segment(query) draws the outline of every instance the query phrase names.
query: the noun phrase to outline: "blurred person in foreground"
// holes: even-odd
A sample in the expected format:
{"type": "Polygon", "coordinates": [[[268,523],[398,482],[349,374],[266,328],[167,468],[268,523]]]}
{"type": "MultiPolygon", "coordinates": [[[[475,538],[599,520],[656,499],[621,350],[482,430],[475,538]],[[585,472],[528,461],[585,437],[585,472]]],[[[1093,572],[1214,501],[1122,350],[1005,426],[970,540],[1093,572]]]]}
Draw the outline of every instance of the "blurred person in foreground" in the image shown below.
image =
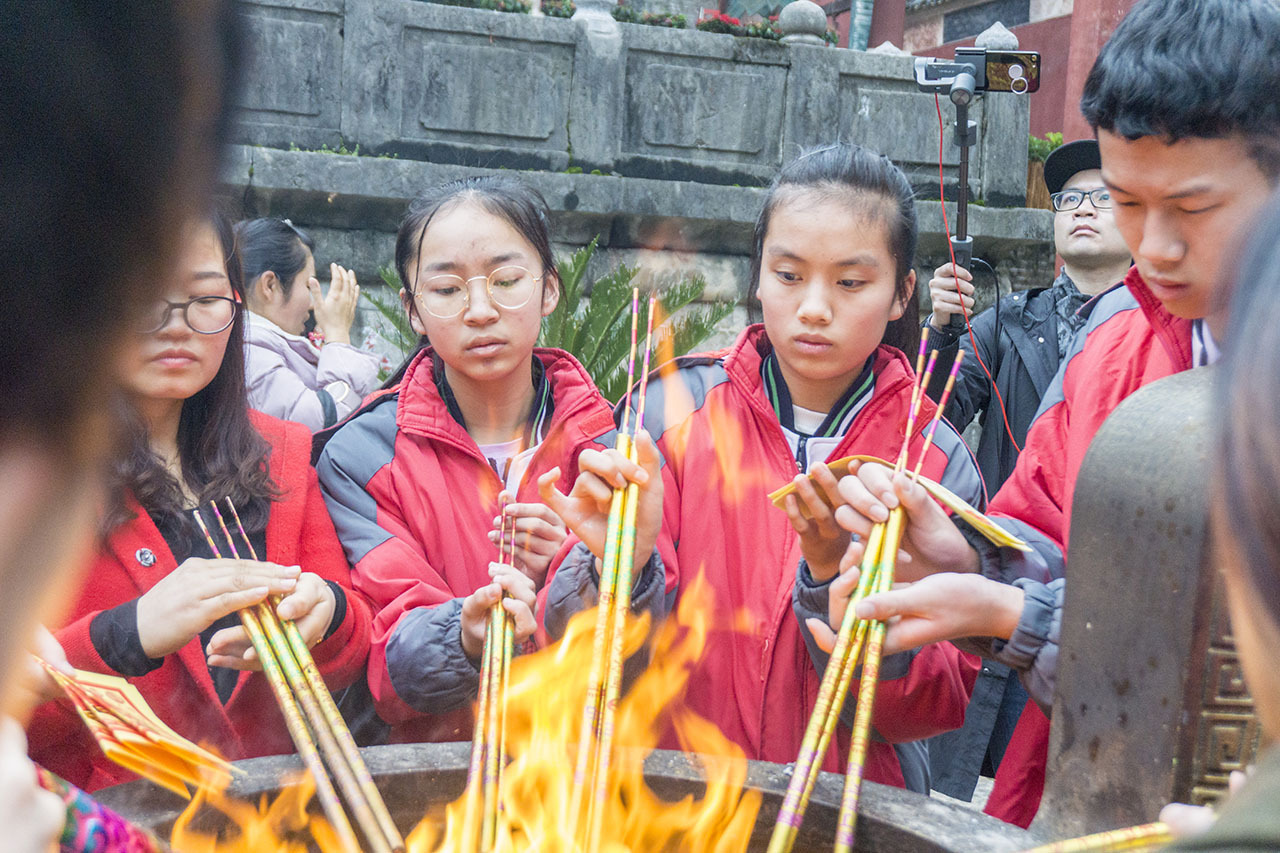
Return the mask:
{"type": "MultiPolygon", "coordinates": [[[[0,819],[7,851],[49,850],[62,828],[63,812],[59,798],[38,788],[19,725],[36,697],[47,693],[27,659],[40,619],[57,612],[65,591],[92,546],[96,505],[101,495],[99,464],[112,442],[106,374],[137,307],[156,295],[172,264],[176,229],[210,192],[228,119],[227,102],[238,60],[237,28],[230,3],[195,1],[173,5],[79,2],[5,3],[0,14],[0,182],[0,252],[10,271],[0,284],[7,326],[0,340],[0,564],[0,795],[0,819]]],[[[57,658],[46,637],[40,652],[57,658]]]]}

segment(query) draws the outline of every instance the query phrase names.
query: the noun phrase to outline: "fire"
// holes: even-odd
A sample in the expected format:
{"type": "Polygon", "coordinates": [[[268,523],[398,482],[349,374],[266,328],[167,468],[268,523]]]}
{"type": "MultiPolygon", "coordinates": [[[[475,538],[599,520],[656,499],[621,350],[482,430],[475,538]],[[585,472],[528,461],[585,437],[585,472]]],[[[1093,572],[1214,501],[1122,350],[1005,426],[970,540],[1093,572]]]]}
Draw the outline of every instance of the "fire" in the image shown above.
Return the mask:
{"type": "MultiPolygon", "coordinates": [[[[708,721],[677,706],[691,670],[702,654],[715,612],[711,590],[699,578],[684,591],[678,609],[651,637],[647,618],[629,620],[625,637],[628,654],[646,651],[650,661],[624,695],[617,710],[616,746],[605,803],[603,851],[745,851],[760,804],[759,792],[744,791],[747,767],[743,753],[708,721]],[[697,754],[706,782],[705,795],[669,803],[647,786],[643,774],[643,761],[667,730],[674,731],[683,749],[697,754]]],[[[573,767],[591,656],[595,610],[577,614],[560,643],[514,661],[507,696],[506,741],[509,760],[504,776],[498,851],[572,851],[577,849],[566,826],[573,783],[573,767]]],[[[297,785],[256,807],[204,792],[194,800],[174,828],[172,847],[183,853],[239,853],[304,851],[309,835],[324,853],[339,850],[324,819],[306,813],[310,786],[297,785]],[[192,830],[195,816],[205,803],[223,813],[236,828],[233,839],[220,839],[192,830]]],[[[406,838],[410,853],[463,850],[461,827],[464,801],[461,797],[439,814],[428,814],[406,838]]]]}

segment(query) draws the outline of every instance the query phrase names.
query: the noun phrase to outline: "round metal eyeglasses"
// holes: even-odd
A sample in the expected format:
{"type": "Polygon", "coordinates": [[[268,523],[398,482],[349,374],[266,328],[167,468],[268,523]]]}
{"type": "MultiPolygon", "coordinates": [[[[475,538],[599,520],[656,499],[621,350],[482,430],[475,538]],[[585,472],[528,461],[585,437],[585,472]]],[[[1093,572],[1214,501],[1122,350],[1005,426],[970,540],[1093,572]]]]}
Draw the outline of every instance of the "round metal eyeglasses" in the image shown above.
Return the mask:
{"type": "Polygon", "coordinates": [[[1079,190],[1067,190],[1052,194],[1051,198],[1054,210],[1059,212],[1077,209],[1087,197],[1094,208],[1098,210],[1112,208],[1112,202],[1109,190],[1104,187],[1100,187],[1086,192],[1079,190]]]}
{"type": "Polygon", "coordinates": [[[143,334],[156,333],[168,325],[173,312],[180,311],[188,327],[196,333],[209,335],[220,333],[232,325],[240,305],[234,298],[217,296],[205,296],[190,299],[183,302],[173,302],[166,300],[157,300],[139,320],[138,331],[143,334]]]}
{"type": "Polygon", "coordinates": [[[450,274],[434,275],[423,280],[418,284],[416,297],[423,309],[433,316],[442,319],[453,319],[469,309],[471,298],[470,282],[478,279],[485,282],[487,297],[491,304],[507,310],[517,310],[529,303],[542,276],[535,276],[526,268],[514,265],[507,265],[495,269],[487,276],[475,276],[468,278],[450,274]]]}

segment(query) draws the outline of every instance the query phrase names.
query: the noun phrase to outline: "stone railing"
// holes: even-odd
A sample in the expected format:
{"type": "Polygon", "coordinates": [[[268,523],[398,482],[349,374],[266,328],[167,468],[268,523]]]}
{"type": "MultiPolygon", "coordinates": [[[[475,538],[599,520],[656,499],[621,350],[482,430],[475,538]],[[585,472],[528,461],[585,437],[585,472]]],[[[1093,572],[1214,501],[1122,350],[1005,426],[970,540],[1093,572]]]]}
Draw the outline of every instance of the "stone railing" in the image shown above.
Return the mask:
{"type": "MultiPolygon", "coordinates": [[[[933,98],[915,90],[910,58],[617,23],[600,10],[581,8],[574,20],[488,12],[407,0],[244,0],[254,57],[242,103],[239,142],[276,147],[360,146],[361,152],[469,166],[561,171],[571,167],[629,176],[726,184],[760,184],[800,150],[839,139],[856,140],[889,156],[936,198],[938,127],[933,98]]],[[[981,100],[973,112],[980,136],[970,176],[974,194],[991,204],[1020,207],[1025,196],[1027,100],[1008,96],[981,100]]],[[[947,143],[943,156],[948,173],[957,165],[957,149],[947,143]]]]}
{"type": "MultiPolygon", "coordinates": [[[[573,20],[459,8],[409,0],[241,0],[253,54],[241,100],[235,151],[224,177],[250,214],[287,216],[316,233],[321,269],[331,258],[354,266],[364,282],[391,260],[394,229],[409,199],[435,182],[496,169],[515,170],[544,193],[552,209],[554,236],[564,250],[601,235],[601,263],[654,257],[705,273],[717,294],[744,293],[750,231],[766,184],[784,163],[808,147],[851,139],[883,152],[903,168],[922,197],[920,271],[932,269],[945,251],[938,198],[938,121],[933,98],[915,90],[911,58],[813,46],[813,21],[782,22],[791,30],[784,42],[617,23],[607,14],[608,0],[581,0],[573,20]],[[360,157],[310,153],[358,146],[360,157]]],[[[979,100],[971,114],[980,129],[970,172],[972,194],[986,205],[973,207],[970,223],[978,254],[995,264],[1004,288],[1045,284],[1052,270],[1050,215],[1021,209],[1025,195],[1028,115],[1026,99],[1005,96],[979,100]]],[[[957,154],[948,133],[942,162],[950,190],[956,181],[957,154]]]]}

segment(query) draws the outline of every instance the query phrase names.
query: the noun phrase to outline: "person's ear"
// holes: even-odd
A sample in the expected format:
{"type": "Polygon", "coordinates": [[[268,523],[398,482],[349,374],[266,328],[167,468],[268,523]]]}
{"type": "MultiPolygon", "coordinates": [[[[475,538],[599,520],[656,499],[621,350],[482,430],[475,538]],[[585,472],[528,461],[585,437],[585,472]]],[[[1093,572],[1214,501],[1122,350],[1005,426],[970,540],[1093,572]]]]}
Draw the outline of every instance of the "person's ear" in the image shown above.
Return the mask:
{"type": "Polygon", "coordinates": [[[890,322],[900,319],[903,315],[915,289],[917,280],[915,271],[913,268],[906,277],[903,292],[900,298],[896,298],[890,316],[890,322]]]}
{"type": "Polygon", "coordinates": [[[541,315],[545,317],[550,315],[557,307],[560,296],[560,280],[558,274],[551,270],[544,274],[542,293],[542,300],[541,315]]]}
{"type": "Polygon", "coordinates": [[[262,303],[267,304],[272,304],[280,300],[283,295],[282,283],[274,271],[268,270],[259,276],[252,291],[257,293],[262,303]]]}
{"type": "Polygon", "coordinates": [[[399,291],[398,295],[407,317],[414,332],[420,336],[427,336],[427,331],[422,321],[417,309],[416,302],[408,293],[406,289],[402,287],[399,291]]]}

